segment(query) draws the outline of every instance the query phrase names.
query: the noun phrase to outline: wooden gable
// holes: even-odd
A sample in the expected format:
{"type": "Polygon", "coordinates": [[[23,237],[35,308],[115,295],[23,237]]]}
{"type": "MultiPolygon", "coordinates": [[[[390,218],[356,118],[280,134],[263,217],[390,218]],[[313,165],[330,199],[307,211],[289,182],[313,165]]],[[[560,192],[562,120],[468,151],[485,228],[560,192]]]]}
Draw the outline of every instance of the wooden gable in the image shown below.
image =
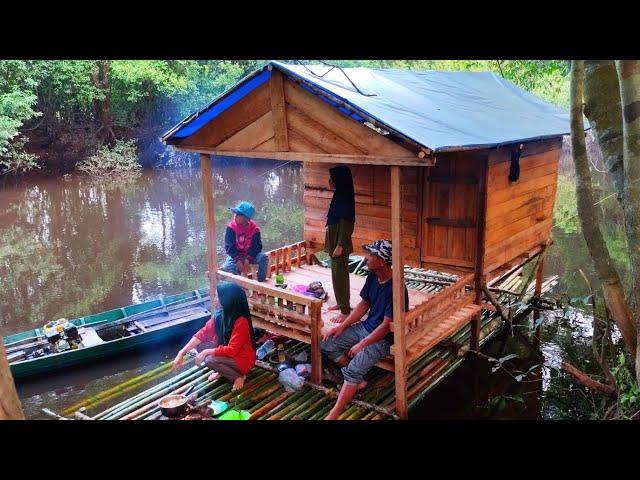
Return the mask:
{"type": "Polygon", "coordinates": [[[247,153],[259,156],[267,152],[269,158],[279,159],[288,158],[301,161],[320,161],[340,163],[363,163],[392,164],[396,160],[403,165],[429,165],[431,161],[418,155],[418,148],[390,140],[376,131],[342,113],[337,109],[274,70],[269,81],[257,88],[205,125],[192,135],[176,144],[177,148],[186,150],[209,151],[222,154],[247,153]],[[272,155],[276,153],[295,153],[303,155],[292,156],[272,155]]]}

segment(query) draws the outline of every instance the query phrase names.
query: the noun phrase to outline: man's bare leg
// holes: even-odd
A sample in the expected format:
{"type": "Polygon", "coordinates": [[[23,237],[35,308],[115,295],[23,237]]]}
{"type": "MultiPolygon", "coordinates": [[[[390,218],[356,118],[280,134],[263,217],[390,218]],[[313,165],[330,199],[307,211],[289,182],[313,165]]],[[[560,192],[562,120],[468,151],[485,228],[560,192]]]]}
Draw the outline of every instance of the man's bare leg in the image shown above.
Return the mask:
{"type": "Polygon", "coordinates": [[[324,420],[337,420],[340,415],[344,410],[346,406],[351,400],[358,390],[358,385],[345,382],[340,392],[336,403],[327,416],[324,420]]]}

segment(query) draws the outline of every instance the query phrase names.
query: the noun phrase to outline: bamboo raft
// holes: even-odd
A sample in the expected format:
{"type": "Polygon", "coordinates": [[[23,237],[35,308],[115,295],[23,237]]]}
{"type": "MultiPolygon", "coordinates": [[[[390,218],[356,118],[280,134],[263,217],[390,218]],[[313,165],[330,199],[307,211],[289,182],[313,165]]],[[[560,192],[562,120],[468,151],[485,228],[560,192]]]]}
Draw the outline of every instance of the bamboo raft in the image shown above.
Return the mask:
{"type": "MultiPolygon", "coordinates": [[[[98,407],[171,372],[171,361],[155,369],[63,411],[64,416],[75,413],[75,418],[99,420],[145,420],[164,419],[157,403],[166,396],[181,393],[193,386],[192,395],[197,394],[194,411],[207,406],[213,400],[225,401],[231,409],[249,411],[251,420],[320,420],[326,416],[334,404],[338,386],[325,376],[322,386],[306,382],[298,392],[287,392],[278,380],[278,374],[270,364],[258,360],[255,368],[248,374],[244,387],[236,392],[231,390],[232,383],[222,377],[211,382],[206,379],[211,372],[204,366],[190,365],[192,358],[179,373],[102,411],[98,407]]],[[[409,369],[407,388],[409,410],[413,408],[464,361],[470,342],[470,326],[466,325],[418,359],[409,369]]],[[[367,387],[355,397],[339,418],[351,420],[382,420],[399,418],[395,412],[395,388],[392,373],[375,367],[369,374],[367,387]]],[[[522,267],[507,274],[490,285],[503,308],[514,307],[514,318],[528,308],[516,299],[518,290],[523,291],[525,302],[533,298],[535,281],[523,289],[522,267]]],[[[409,267],[405,269],[407,288],[434,293],[457,281],[456,275],[409,267]]],[[[481,346],[500,332],[505,323],[498,313],[485,310],[481,324],[481,346]]],[[[304,352],[310,354],[310,345],[296,340],[287,340],[284,345],[289,358],[304,352]]],[[[547,292],[557,281],[557,277],[551,277],[542,283],[542,293],[547,292]]],[[[366,276],[366,270],[358,268],[355,273],[366,276]]]]}

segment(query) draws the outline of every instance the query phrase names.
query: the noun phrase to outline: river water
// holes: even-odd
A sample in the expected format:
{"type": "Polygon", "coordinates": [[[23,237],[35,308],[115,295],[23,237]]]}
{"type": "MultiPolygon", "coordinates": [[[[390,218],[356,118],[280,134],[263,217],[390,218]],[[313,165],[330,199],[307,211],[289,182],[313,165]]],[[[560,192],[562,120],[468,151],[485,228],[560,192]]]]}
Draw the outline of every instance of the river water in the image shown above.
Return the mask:
{"type": "MultiPolygon", "coordinates": [[[[97,181],[78,175],[27,180],[0,185],[0,336],[42,326],[45,321],[62,317],[73,318],[205,286],[206,259],[200,170],[196,169],[144,170],[140,177],[122,184],[97,181]]],[[[572,387],[555,370],[561,360],[577,355],[588,348],[592,319],[575,308],[544,313],[539,342],[529,339],[531,319],[524,320],[523,335],[506,331],[491,342],[486,353],[497,358],[515,354],[508,367],[492,374],[490,361],[467,362],[425,399],[412,414],[413,418],[571,418],[587,416],[593,399],[567,400],[565,392],[572,387]],[[529,370],[523,381],[515,381],[514,376],[529,370]]],[[[214,168],[218,244],[222,243],[225,225],[231,217],[228,207],[243,199],[256,204],[265,250],[301,239],[304,220],[302,167],[297,163],[217,158],[214,168]]],[[[170,344],[154,350],[136,353],[64,372],[18,381],[17,386],[27,418],[45,418],[39,409],[46,407],[58,412],[81,400],[152,369],[174,356],[180,345],[170,344]]],[[[582,236],[564,216],[562,228],[554,228],[555,243],[548,256],[545,274],[562,276],[554,294],[573,298],[587,295],[578,270],[582,268],[597,286],[582,236]]]]}

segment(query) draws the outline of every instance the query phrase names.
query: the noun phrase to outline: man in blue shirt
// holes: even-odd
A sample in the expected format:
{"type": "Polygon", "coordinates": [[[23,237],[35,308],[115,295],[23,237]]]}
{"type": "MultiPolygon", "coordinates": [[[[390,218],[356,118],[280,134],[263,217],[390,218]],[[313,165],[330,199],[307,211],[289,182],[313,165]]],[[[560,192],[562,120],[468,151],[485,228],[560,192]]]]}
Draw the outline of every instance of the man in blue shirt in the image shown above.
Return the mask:
{"type": "MultiPolygon", "coordinates": [[[[363,245],[363,249],[368,252],[367,265],[370,272],[360,293],[361,301],[343,322],[325,334],[321,343],[322,351],[342,368],[344,383],[335,405],[326,418],[331,420],[337,419],[356,392],[366,386],[364,375],[379,361],[389,355],[393,339],[389,326],[393,316],[392,257],[392,246],[390,240],[379,240],[371,244],[363,245]],[[368,311],[366,320],[360,321],[368,311]]],[[[406,286],[404,292],[404,309],[408,312],[409,302],[406,286]]]]}

